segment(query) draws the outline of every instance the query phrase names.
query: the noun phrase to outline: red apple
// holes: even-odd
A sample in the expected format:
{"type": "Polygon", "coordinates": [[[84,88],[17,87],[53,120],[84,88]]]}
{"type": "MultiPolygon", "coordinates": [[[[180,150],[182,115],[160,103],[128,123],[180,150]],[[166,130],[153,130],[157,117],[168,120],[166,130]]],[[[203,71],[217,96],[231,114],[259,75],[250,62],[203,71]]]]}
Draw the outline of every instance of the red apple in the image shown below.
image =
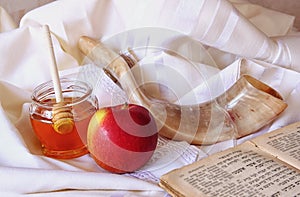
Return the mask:
{"type": "Polygon", "coordinates": [[[123,105],[112,106],[99,109],[92,117],[89,124],[87,138],[87,145],[91,155],[99,166],[111,172],[120,173],[132,172],[140,168],[147,163],[153,154],[157,146],[158,134],[157,126],[153,117],[147,109],[141,106],[133,104],[121,104],[123,105]]]}

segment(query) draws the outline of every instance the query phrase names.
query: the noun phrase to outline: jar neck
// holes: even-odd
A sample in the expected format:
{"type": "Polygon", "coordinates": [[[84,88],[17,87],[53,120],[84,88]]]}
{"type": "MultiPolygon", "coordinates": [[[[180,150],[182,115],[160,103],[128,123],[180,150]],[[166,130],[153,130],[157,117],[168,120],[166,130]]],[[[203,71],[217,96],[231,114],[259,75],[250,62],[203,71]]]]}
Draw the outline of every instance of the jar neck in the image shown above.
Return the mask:
{"type": "MultiPolygon", "coordinates": [[[[60,78],[62,90],[63,100],[65,106],[69,106],[71,107],[80,103],[86,100],[91,96],[92,92],[92,90],[90,86],[86,83],[81,81],[68,79],[64,78],[60,78]]],[[[38,105],[39,105],[46,108],[51,108],[57,103],[55,97],[55,93],[52,81],[48,81],[36,87],[33,91],[32,97],[32,101],[38,105]]]]}

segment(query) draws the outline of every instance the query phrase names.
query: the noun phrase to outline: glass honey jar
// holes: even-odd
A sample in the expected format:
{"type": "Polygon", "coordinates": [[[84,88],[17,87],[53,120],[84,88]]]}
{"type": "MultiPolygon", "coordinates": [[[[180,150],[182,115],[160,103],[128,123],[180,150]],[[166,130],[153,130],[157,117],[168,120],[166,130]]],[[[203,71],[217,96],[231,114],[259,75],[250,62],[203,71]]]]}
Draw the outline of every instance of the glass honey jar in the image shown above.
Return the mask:
{"type": "Polygon", "coordinates": [[[39,85],[33,91],[31,99],[32,99],[29,111],[31,124],[34,132],[41,143],[42,153],[46,156],[59,159],[69,159],[78,157],[88,153],[86,140],[89,121],[98,108],[98,101],[96,97],[92,92],[92,88],[85,82],[66,78],[61,78],[61,85],[63,100],[59,105],[56,102],[54,89],[52,81],[49,81],[39,85]],[[66,122],[64,118],[64,114],[66,111],[70,114],[68,117],[67,128],[57,130],[56,126],[56,122],[54,122],[54,116],[58,116],[59,121],[66,122]]]}

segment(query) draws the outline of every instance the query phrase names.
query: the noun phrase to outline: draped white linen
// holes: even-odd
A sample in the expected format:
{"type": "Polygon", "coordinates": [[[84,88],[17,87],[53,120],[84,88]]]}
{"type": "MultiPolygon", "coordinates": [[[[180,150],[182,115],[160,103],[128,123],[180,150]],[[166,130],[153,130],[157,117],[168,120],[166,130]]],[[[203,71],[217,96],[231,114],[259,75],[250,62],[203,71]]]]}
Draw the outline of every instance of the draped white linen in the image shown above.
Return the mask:
{"type": "MultiPolygon", "coordinates": [[[[43,33],[41,25],[48,24],[52,32],[55,53],[61,75],[78,77],[92,83],[102,106],[124,102],[127,95],[97,67],[85,63],[77,45],[79,37],[85,35],[102,40],[118,52],[124,50],[128,47],[151,46],[175,50],[176,53],[189,58],[189,62],[183,62],[171,54],[162,52],[154,52],[140,61],[146,65],[149,58],[155,56],[155,61],[165,65],[172,65],[177,74],[181,75],[183,80],[190,80],[191,89],[176,88],[177,79],[169,76],[167,67],[160,67],[160,76],[151,75],[147,67],[140,66],[149,81],[157,81],[175,90],[176,99],[159,89],[149,89],[152,93],[159,94],[175,102],[184,103],[201,102],[201,100],[191,100],[190,94],[200,94],[204,84],[193,75],[194,66],[201,70],[200,74],[206,78],[205,85],[215,90],[215,96],[228,89],[242,74],[249,74],[270,85],[280,93],[288,104],[288,108],[273,122],[254,134],[241,139],[238,143],[261,134],[300,120],[298,98],[300,94],[300,35],[297,31],[292,32],[294,17],[242,1],[210,0],[147,0],[143,1],[135,0],[120,1],[110,0],[60,0],[45,5],[26,13],[18,26],[6,11],[0,7],[0,118],[0,192],[7,195],[52,196],[70,195],[74,196],[91,195],[116,195],[163,196],[167,195],[156,183],[161,175],[173,169],[186,165],[213,153],[232,146],[232,142],[225,142],[205,147],[196,147],[184,142],[176,142],[161,138],[158,148],[151,161],[138,172],[124,175],[117,175],[106,172],[96,165],[89,155],[70,160],[57,160],[42,156],[39,143],[31,128],[28,115],[28,108],[32,91],[35,86],[51,78],[47,62],[48,57],[43,41],[43,33]],[[185,36],[189,37],[187,44],[178,39],[185,36]],[[149,37],[153,33],[160,36],[149,37]],[[216,84],[222,84],[221,88],[216,84]]],[[[143,80],[137,70],[134,74],[137,80],[143,80]]],[[[143,49],[138,56],[143,58],[143,49]]]]}

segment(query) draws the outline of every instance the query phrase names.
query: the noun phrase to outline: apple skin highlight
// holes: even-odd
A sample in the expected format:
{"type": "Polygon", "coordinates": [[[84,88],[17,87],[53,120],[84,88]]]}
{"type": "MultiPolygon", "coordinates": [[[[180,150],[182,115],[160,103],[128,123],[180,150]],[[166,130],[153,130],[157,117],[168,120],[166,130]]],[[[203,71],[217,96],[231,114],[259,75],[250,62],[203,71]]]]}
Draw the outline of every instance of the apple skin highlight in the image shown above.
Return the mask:
{"type": "Polygon", "coordinates": [[[108,171],[115,173],[124,173],[136,171],[147,163],[152,156],[156,148],[158,139],[158,130],[154,119],[149,111],[145,108],[141,106],[133,104],[124,104],[116,106],[100,108],[92,117],[88,128],[87,143],[91,156],[99,166],[108,171]]]}

